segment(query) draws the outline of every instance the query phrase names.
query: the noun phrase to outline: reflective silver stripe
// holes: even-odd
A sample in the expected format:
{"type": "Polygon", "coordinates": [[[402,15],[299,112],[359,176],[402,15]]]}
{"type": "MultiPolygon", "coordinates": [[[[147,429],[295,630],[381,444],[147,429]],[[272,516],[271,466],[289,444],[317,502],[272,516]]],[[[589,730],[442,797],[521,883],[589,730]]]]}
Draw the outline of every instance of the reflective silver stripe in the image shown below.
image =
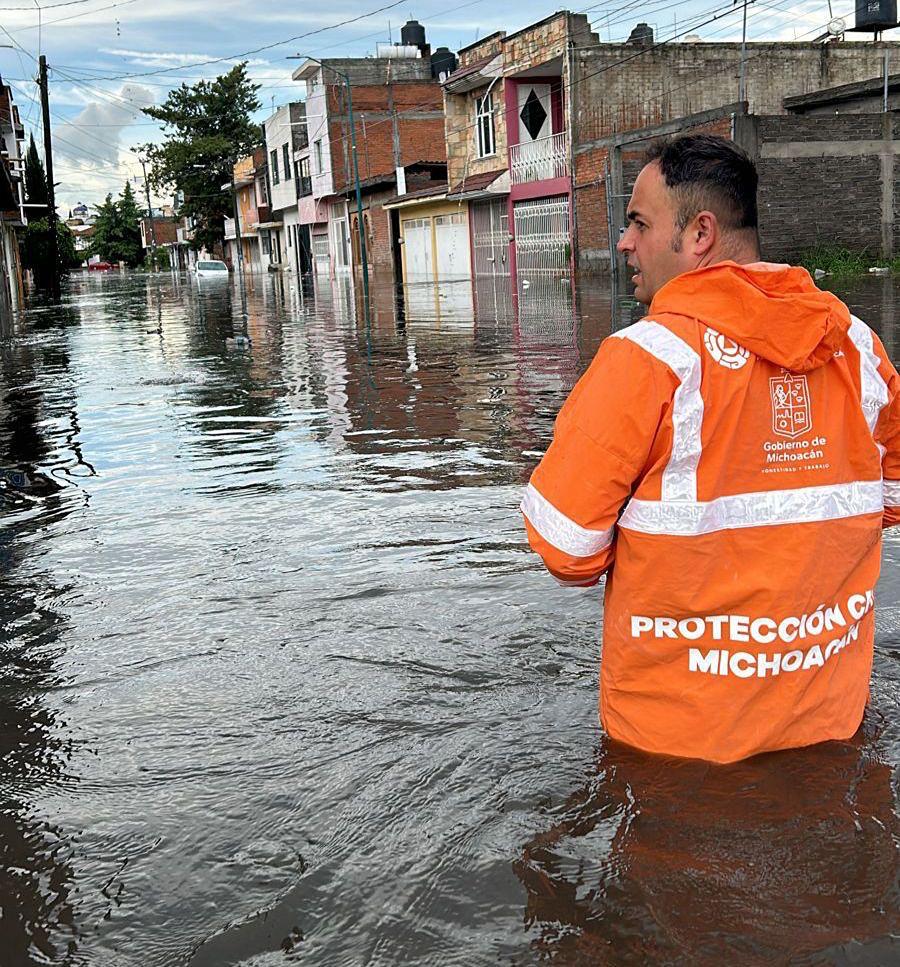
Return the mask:
{"type": "Polygon", "coordinates": [[[564,587],[587,587],[595,585],[598,581],[598,577],[594,577],[585,579],[575,579],[567,580],[558,578],[554,575],[554,580],[560,585],[564,587]]]}
{"type": "Polygon", "coordinates": [[[851,324],[848,335],[859,353],[860,363],[861,403],[870,431],[874,434],[876,424],[881,410],[889,400],[887,385],[878,370],[880,359],[874,349],[873,332],[863,321],[851,315],[851,324]]]}
{"type": "Polygon", "coordinates": [[[643,533],[663,535],[693,536],[730,529],[823,521],[883,512],[882,480],[723,496],[707,502],[653,501],[631,499],[619,522],[619,527],[643,533]]]}
{"type": "Polygon", "coordinates": [[[685,341],[657,322],[650,320],[643,320],[613,335],[634,342],[666,365],[676,374],[680,383],[674,395],[672,415],[673,429],[673,442],[671,455],[662,476],[661,492],[663,500],[680,501],[697,501],[697,469],[701,453],[701,434],[704,406],[700,390],[701,374],[700,356],[685,341]]]}
{"type": "Polygon", "coordinates": [[[885,505],[896,506],[900,505],[900,480],[883,480],[883,499],[885,505]]]}
{"type": "Polygon", "coordinates": [[[592,530],[581,526],[566,516],[551,504],[533,485],[529,484],[525,492],[520,509],[537,532],[550,544],[559,550],[574,557],[589,557],[607,548],[612,543],[613,527],[603,530],[592,530]]]}

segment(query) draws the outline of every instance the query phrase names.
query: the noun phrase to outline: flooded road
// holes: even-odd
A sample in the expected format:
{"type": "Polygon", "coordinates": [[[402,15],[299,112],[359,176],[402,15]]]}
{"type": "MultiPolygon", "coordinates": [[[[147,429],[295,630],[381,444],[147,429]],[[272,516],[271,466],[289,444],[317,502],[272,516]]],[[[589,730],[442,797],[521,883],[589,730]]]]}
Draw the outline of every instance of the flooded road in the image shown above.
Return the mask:
{"type": "MultiPolygon", "coordinates": [[[[234,343],[244,324],[235,291],[173,279],[111,276],[73,279],[59,308],[35,306],[0,345],[3,530],[0,695],[0,965],[55,964],[113,967],[322,965],[731,964],[883,964],[900,961],[900,797],[900,541],[889,534],[879,598],[872,702],[856,738],[724,767],[644,756],[601,737],[596,714],[601,592],[559,589],[527,549],[517,508],[521,488],[548,441],[555,413],[604,336],[626,317],[590,282],[573,308],[569,293],[533,293],[515,316],[501,292],[482,293],[479,320],[459,292],[413,292],[399,322],[390,288],[376,286],[372,325],[362,323],[346,279],[304,294],[280,278],[256,279],[247,299],[248,349],[234,343]]],[[[863,280],[843,294],[899,359],[893,280],[863,280]]]]}

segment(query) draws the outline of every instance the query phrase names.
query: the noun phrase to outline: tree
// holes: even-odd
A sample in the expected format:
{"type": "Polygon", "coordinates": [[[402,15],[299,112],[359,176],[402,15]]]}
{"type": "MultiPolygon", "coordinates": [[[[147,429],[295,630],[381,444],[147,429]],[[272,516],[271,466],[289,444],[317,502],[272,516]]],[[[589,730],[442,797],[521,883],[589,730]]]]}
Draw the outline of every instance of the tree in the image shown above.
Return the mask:
{"type": "Polygon", "coordinates": [[[238,159],[251,153],[263,141],[260,127],[251,121],[251,115],[261,107],[256,93],[260,87],[248,80],[245,61],[212,81],[203,80],[191,86],[185,84],[171,91],[163,105],[142,109],[145,114],[163,123],[167,130],[162,144],[141,146],[150,163],[150,183],[156,189],[175,189],[184,195],[179,215],[192,217],[196,220],[192,247],[212,249],[224,241],[224,220],[231,212],[232,201],[228,193],[222,191],[221,186],[232,181],[233,166],[238,159]]]}
{"type": "Polygon", "coordinates": [[[130,184],[126,181],[125,186],[117,201],[113,201],[111,193],[107,195],[103,204],[95,207],[96,217],[91,247],[93,253],[99,255],[102,260],[114,263],[121,261],[132,267],[141,263],[143,256],[139,224],[142,214],[135,201],[130,184]]]}
{"type": "MultiPolygon", "coordinates": [[[[52,253],[49,222],[47,218],[30,219],[22,235],[22,257],[23,267],[33,272],[35,283],[42,287],[49,284],[52,264],[52,253]]],[[[76,252],[74,235],[65,223],[57,222],[59,265],[60,274],[65,274],[79,265],[80,261],[76,252]]]]}
{"type": "MultiPolygon", "coordinates": [[[[47,182],[43,164],[40,160],[32,133],[26,154],[25,163],[25,186],[26,204],[48,206],[49,197],[47,182]]],[[[30,208],[29,213],[34,219],[39,219],[46,215],[46,211],[42,212],[37,208],[30,208]]]]}

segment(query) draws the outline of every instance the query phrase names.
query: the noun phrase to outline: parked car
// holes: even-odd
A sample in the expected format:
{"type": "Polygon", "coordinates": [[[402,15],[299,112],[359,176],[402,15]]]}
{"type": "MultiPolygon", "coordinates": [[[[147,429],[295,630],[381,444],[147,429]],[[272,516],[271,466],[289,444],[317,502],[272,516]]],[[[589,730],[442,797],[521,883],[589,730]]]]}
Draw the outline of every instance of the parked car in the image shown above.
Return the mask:
{"type": "Polygon", "coordinates": [[[228,267],[222,260],[198,260],[194,269],[194,272],[198,279],[203,278],[228,278],[228,267]]]}
{"type": "Polygon", "coordinates": [[[113,269],[114,267],[111,263],[104,261],[97,261],[99,262],[87,263],[87,267],[88,271],[108,271],[113,269]]]}

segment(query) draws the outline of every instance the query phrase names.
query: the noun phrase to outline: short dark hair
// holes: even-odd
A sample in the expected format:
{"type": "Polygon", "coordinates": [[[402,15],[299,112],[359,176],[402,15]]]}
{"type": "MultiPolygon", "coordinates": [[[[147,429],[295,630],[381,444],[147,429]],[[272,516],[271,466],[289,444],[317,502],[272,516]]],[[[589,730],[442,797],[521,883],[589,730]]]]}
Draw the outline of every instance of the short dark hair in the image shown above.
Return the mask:
{"type": "Polygon", "coordinates": [[[676,223],[681,232],[700,211],[708,210],[714,213],[725,231],[756,230],[758,226],[757,194],[758,176],[755,165],[747,153],[734,142],[723,137],[706,134],[689,134],[654,142],[646,152],[645,163],[658,163],[667,187],[675,193],[677,200],[676,223]]]}

